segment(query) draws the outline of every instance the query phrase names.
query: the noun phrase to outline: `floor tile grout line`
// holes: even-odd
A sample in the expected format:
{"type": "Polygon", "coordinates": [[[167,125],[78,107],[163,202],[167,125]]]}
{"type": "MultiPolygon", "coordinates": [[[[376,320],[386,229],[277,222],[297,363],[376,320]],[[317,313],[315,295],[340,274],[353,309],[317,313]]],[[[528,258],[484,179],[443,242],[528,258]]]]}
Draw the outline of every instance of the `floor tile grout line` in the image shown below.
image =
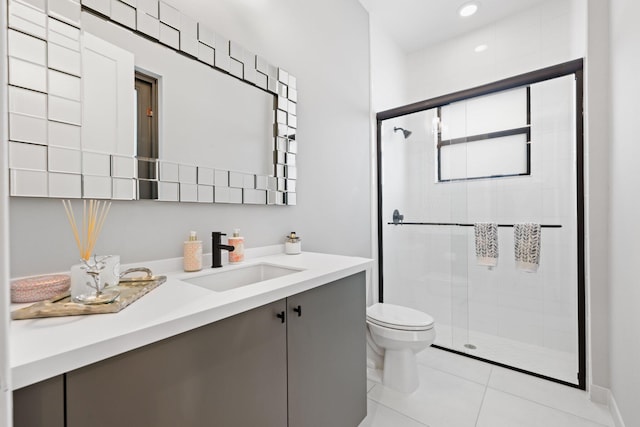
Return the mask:
{"type": "Polygon", "coordinates": [[[536,401],[510,392],[493,387],[487,386],[487,388],[496,391],[513,396],[514,397],[534,403],[544,407],[558,411],[593,423],[599,426],[606,427],[612,427],[589,418],[584,417],[565,410],[550,406],[547,404],[536,401]]]}
{"type": "Polygon", "coordinates": [[[491,375],[493,371],[493,367],[491,367],[490,370],[489,377],[485,386],[485,390],[484,390],[478,413],[476,417],[476,421],[474,424],[475,427],[477,427],[483,407],[485,398],[489,387],[488,384],[491,377],[491,375]]]}
{"type": "MultiPolygon", "coordinates": [[[[490,374],[487,378],[487,381],[485,382],[476,381],[449,371],[444,370],[419,361],[418,360],[418,364],[428,368],[431,369],[436,370],[443,373],[448,374],[467,381],[476,384],[484,386],[487,386],[490,379],[490,374]]],[[[492,367],[489,368],[492,370],[492,367]]]]}
{"type": "Polygon", "coordinates": [[[426,427],[430,427],[430,426],[406,414],[386,405],[383,403],[368,396],[366,398],[372,401],[376,404],[385,408],[393,412],[401,415],[404,417],[416,422],[417,423],[422,426],[426,427]]]}

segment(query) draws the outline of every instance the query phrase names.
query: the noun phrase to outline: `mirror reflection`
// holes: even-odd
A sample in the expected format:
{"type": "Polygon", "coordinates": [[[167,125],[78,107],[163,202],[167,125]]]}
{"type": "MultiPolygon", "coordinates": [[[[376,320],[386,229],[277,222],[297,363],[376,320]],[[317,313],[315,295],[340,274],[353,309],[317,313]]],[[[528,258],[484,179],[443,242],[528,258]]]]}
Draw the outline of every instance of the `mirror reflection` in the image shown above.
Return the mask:
{"type": "Polygon", "coordinates": [[[86,1],[73,7],[68,16],[57,16],[45,32],[24,24],[24,19],[36,13],[46,21],[48,10],[26,9],[16,0],[10,0],[9,62],[14,78],[10,80],[11,156],[12,196],[133,199],[146,198],[173,201],[273,204],[295,204],[297,103],[296,79],[238,44],[225,38],[166,3],[150,0],[136,6],[120,1],[86,1]],[[49,145],[49,150],[27,144],[49,145]],[[28,160],[36,157],[45,161],[28,160]]]}

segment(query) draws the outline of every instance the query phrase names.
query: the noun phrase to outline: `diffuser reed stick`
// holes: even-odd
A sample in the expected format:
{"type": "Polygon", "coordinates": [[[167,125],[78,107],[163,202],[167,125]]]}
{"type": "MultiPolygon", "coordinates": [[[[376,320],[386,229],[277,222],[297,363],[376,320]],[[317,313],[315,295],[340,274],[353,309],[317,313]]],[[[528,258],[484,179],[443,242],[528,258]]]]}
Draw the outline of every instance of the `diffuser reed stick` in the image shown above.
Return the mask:
{"type": "Polygon", "coordinates": [[[72,229],[73,235],[82,260],[86,261],[90,258],[111,206],[111,202],[93,200],[89,200],[87,211],[87,200],[83,201],[81,228],[79,229],[70,200],[62,200],[68,220],[72,229]]]}

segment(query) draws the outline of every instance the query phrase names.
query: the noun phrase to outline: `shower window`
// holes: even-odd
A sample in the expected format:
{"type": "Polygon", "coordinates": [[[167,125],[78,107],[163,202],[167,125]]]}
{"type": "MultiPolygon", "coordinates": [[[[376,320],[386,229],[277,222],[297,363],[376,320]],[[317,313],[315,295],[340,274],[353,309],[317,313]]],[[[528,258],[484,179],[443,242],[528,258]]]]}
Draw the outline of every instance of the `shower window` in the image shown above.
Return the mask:
{"type": "Polygon", "coordinates": [[[519,88],[450,103],[437,109],[437,116],[433,123],[432,132],[435,138],[437,154],[437,181],[441,182],[525,175],[531,174],[530,153],[531,130],[530,125],[530,86],[519,88]]]}

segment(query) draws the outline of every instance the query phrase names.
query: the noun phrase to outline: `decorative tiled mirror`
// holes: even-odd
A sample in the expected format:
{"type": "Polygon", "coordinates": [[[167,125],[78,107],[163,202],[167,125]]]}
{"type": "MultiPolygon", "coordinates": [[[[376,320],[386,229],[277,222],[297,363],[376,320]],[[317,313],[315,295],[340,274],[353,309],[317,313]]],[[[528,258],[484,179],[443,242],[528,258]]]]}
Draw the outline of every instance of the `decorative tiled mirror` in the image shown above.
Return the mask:
{"type": "Polygon", "coordinates": [[[132,200],[144,198],[166,201],[290,205],[296,205],[297,90],[295,77],[160,0],[24,0],[8,0],[9,130],[10,195],[28,197],[81,198],[132,200]],[[147,74],[159,81],[160,111],[149,111],[149,116],[156,113],[161,124],[158,146],[154,157],[138,155],[137,129],[140,124],[136,114],[138,96],[132,84],[137,71],[147,74]]]}

